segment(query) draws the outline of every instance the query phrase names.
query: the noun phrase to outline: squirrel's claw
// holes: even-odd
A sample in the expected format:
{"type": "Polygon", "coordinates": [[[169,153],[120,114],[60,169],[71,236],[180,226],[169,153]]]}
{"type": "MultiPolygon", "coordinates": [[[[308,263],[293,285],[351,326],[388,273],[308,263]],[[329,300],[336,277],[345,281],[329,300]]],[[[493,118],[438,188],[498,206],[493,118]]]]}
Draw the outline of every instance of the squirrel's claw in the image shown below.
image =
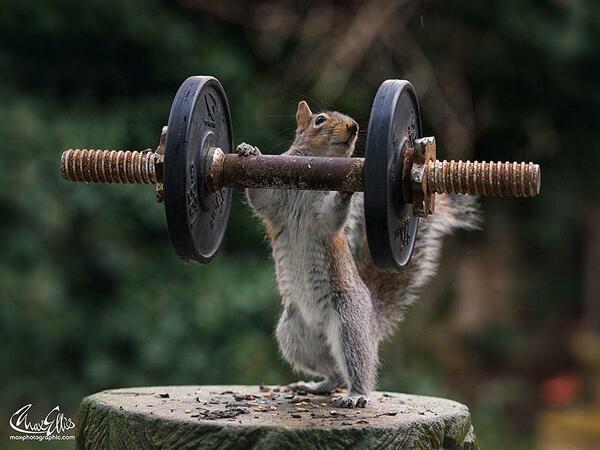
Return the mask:
{"type": "Polygon", "coordinates": [[[260,150],[258,148],[246,143],[242,143],[238,145],[236,149],[236,153],[240,156],[256,156],[261,154],[260,150]]]}
{"type": "Polygon", "coordinates": [[[341,200],[345,202],[351,199],[354,193],[355,192],[340,192],[340,194],[341,200]]]}
{"type": "Polygon", "coordinates": [[[341,408],[351,408],[358,407],[363,408],[367,406],[368,400],[365,396],[361,395],[350,395],[346,396],[338,397],[332,400],[333,406],[341,408]]]}

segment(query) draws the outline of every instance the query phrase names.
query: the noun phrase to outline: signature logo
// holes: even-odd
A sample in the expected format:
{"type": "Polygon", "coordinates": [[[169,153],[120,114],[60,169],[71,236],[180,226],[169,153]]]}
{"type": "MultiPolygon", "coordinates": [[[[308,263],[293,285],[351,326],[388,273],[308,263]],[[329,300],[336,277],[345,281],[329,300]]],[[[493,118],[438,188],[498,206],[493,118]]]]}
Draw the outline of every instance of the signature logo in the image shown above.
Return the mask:
{"type": "Polygon", "coordinates": [[[42,420],[36,422],[29,419],[28,414],[33,404],[27,404],[15,412],[10,418],[9,423],[12,429],[18,432],[33,435],[41,435],[50,436],[54,434],[60,434],[71,429],[75,428],[75,424],[72,419],[65,416],[60,410],[58,405],[51,410],[42,420]]]}

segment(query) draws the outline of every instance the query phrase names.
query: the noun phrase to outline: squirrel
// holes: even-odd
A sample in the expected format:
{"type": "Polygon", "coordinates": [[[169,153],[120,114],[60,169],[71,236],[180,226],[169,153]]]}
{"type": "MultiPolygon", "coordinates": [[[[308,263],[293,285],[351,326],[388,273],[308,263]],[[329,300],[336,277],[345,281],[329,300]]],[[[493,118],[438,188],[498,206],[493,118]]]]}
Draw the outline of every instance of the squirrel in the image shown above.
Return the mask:
{"type": "MultiPolygon", "coordinates": [[[[381,341],[390,335],[395,325],[402,318],[404,309],[416,299],[420,289],[433,276],[438,264],[442,237],[458,228],[477,228],[476,202],[468,197],[440,195],[436,200],[436,214],[421,222],[412,260],[402,273],[378,272],[369,255],[366,239],[362,193],[355,193],[273,189],[246,189],[246,196],[251,209],[262,220],[271,244],[283,309],[275,333],[283,357],[297,370],[322,379],[317,382],[299,382],[288,385],[291,390],[320,394],[328,394],[345,384],[348,394],[331,400],[334,406],[348,408],[367,406],[369,394],[375,386],[378,364],[378,347],[381,341]]],[[[300,101],[296,115],[297,126],[294,141],[285,155],[303,156],[352,157],[359,128],[356,120],[333,110],[314,114],[306,102],[300,101]]],[[[242,158],[260,154],[259,148],[240,143],[236,151],[242,158]]]]}

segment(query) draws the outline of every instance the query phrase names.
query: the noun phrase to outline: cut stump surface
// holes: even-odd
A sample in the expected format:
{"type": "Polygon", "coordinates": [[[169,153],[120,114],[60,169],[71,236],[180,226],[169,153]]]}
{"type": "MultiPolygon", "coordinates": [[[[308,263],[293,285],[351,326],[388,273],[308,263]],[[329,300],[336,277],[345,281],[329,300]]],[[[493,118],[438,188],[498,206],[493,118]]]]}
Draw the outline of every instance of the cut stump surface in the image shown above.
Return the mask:
{"type": "Polygon", "coordinates": [[[388,392],[376,392],[371,395],[369,406],[358,409],[343,409],[332,407],[331,397],[293,394],[280,386],[165,386],[108,390],[83,398],[78,421],[77,449],[139,449],[154,448],[251,449],[476,449],[477,445],[468,408],[460,403],[445,399],[388,392]]]}

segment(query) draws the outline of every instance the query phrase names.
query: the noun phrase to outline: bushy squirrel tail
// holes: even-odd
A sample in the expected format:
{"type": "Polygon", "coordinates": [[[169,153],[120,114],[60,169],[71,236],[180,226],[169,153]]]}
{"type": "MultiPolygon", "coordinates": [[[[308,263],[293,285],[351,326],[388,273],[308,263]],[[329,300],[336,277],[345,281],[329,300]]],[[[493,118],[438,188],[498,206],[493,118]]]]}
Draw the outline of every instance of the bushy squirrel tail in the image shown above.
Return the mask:
{"type": "Polygon", "coordinates": [[[361,277],[370,292],[380,320],[384,334],[391,332],[394,324],[401,320],[404,310],[416,300],[422,288],[435,274],[439,265],[443,237],[459,229],[473,230],[479,228],[480,222],[479,210],[476,198],[462,195],[437,195],[435,213],[424,220],[420,220],[414,252],[410,262],[403,271],[396,273],[381,272],[376,269],[370,256],[366,242],[363,199],[363,194],[355,194],[349,219],[345,230],[361,277]]]}

